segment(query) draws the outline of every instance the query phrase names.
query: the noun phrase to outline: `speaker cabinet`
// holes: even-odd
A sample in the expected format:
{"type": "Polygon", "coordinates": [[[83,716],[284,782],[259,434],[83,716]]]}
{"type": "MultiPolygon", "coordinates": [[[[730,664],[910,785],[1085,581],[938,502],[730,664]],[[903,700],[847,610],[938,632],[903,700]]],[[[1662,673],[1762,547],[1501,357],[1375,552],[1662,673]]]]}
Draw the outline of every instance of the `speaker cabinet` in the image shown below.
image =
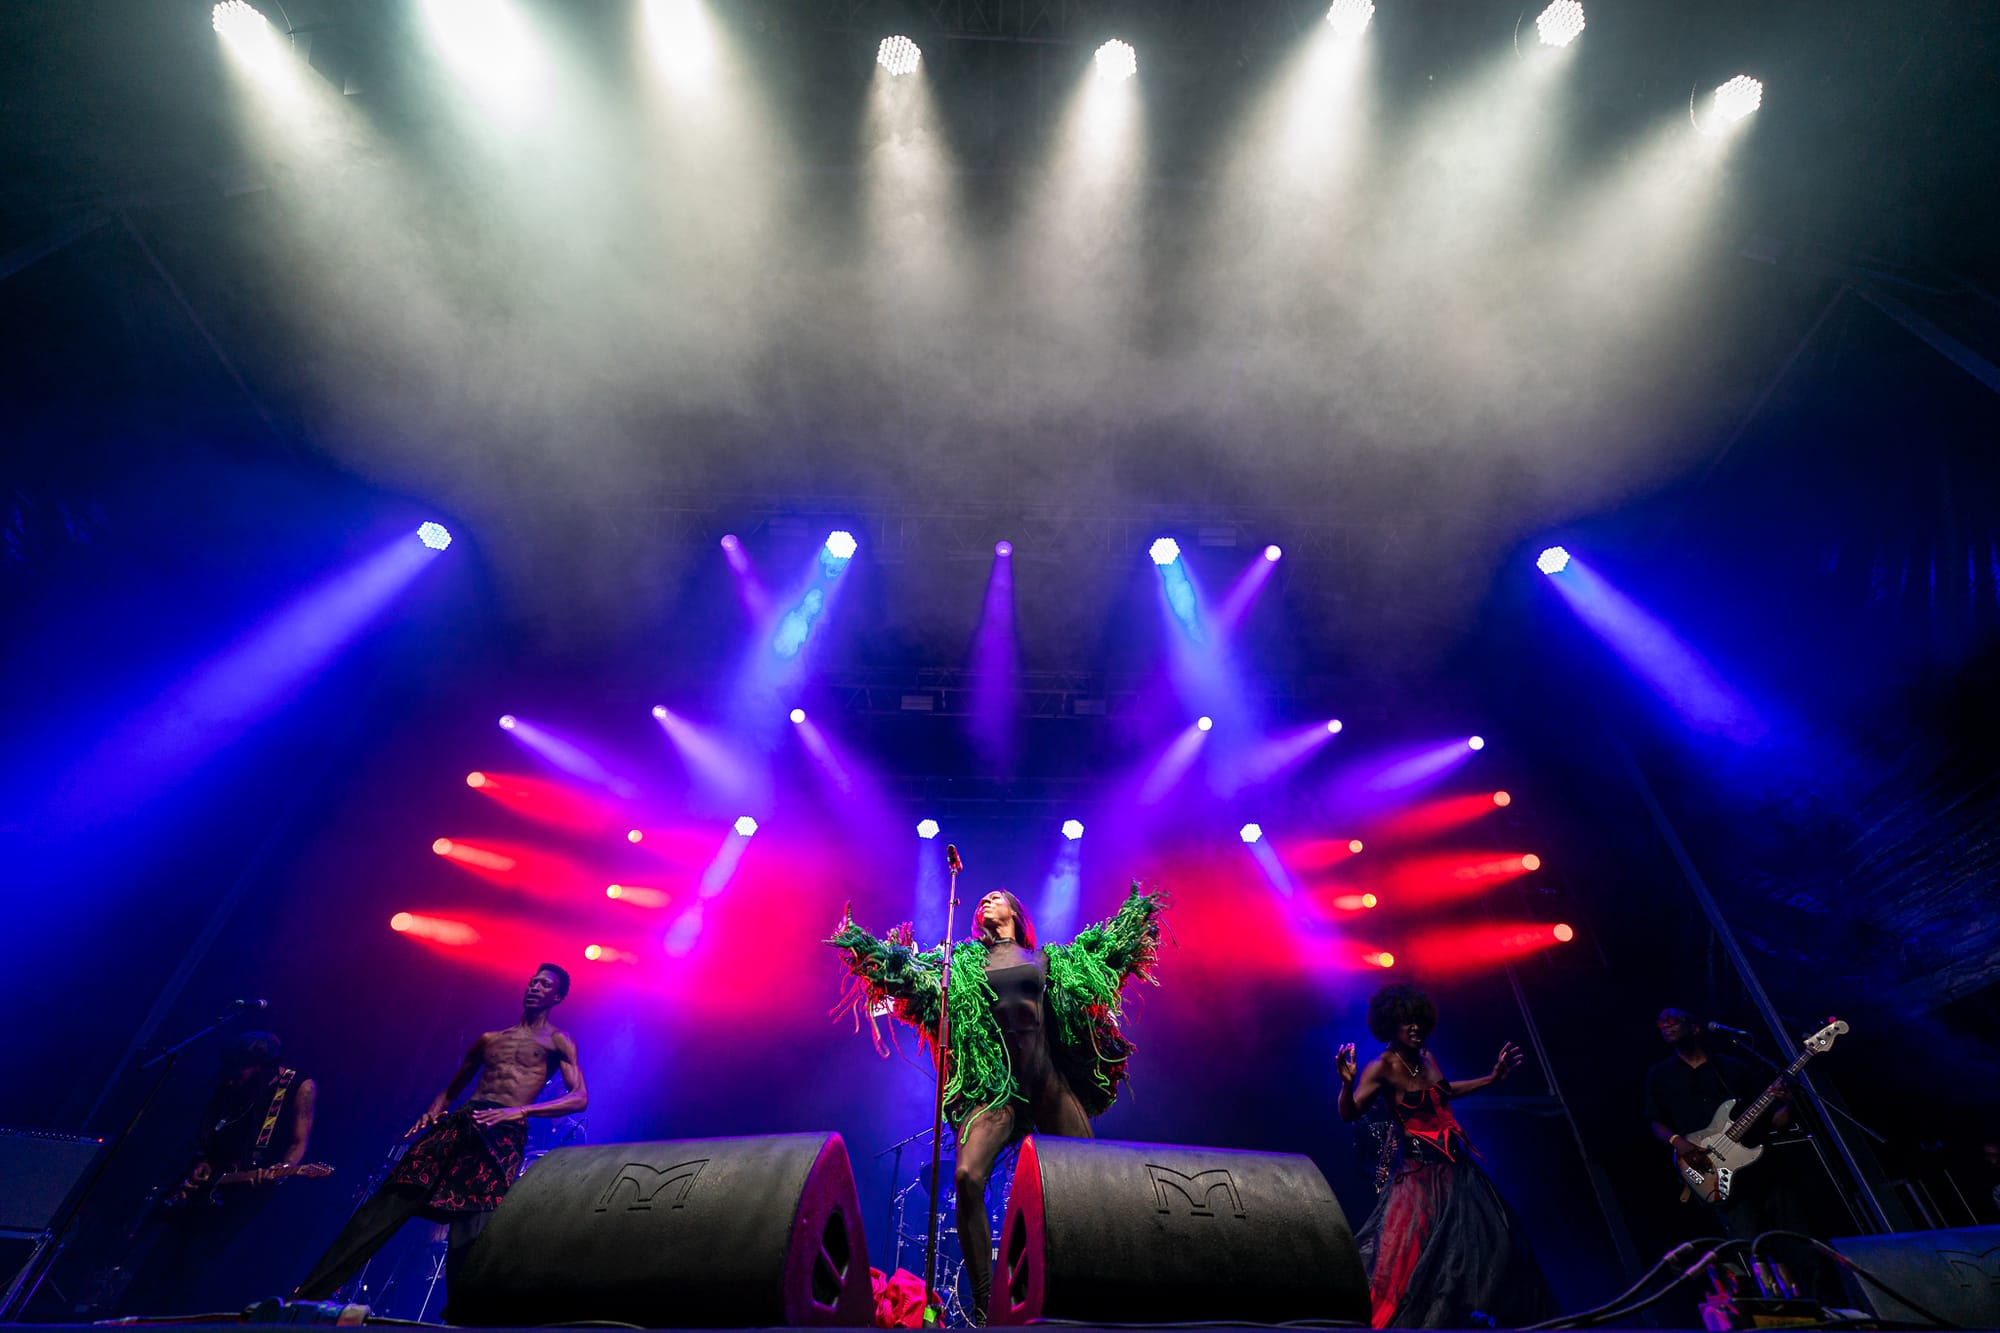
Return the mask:
{"type": "Polygon", "coordinates": [[[1172,1145],[1038,1137],[1023,1144],[1005,1217],[989,1318],[993,1324],[1022,1324],[1038,1319],[1117,1323],[1258,1322],[1369,1319],[1368,1285],[1343,1212],[1319,1169],[1307,1157],[1172,1145]]]}
{"type": "Polygon", "coordinates": [[[1847,1237],[1828,1242],[1848,1260],[1924,1306],[1922,1313],[1850,1271],[1847,1279],[1857,1295],[1880,1319],[1930,1325],[1934,1315],[1963,1328],[2000,1328],[2000,1225],[1921,1232],[1847,1237]]]}
{"type": "Polygon", "coordinates": [[[873,1304],[867,1252],[851,1165],[841,1136],[829,1133],[582,1146],[552,1150],[515,1184],[469,1253],[449,1297],[448,1319],[458,1324],[491,1327],[598,1321],[654,1327],[866,1326],[872,1324],[873,1304]]]}

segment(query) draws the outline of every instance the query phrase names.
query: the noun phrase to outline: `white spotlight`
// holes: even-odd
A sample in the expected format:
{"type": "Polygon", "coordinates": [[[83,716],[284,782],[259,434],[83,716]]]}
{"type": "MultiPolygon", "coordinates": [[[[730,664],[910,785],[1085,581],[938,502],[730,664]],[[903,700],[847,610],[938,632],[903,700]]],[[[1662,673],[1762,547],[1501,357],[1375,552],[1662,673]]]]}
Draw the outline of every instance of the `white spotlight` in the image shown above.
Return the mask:
{"type": "Polygon", "coordinates": [[[1343,729],[1343,722],[1339,719],[1330,719],[1326,725],[1326,730],[1331,734],[1339,734],[1343,729]]]}
{"type": "Polygon", "coordinates": [[[1552,47],[1565,47],[1575,40],[1585,28],[1584,8],[1580,0],[1555,0],[1535,19],[1541,42],[1552,47]]]}
{"type": "Polygon", "coordinates": [[[1120,39],[1110,39],[1099,47],[1095,54],[1096,75],[1102,81],[1115,84],[1123,81],[1135,75],[1137,66],[1135,49],[1120,39]]]}
{"type": "Polygon", "coordinates": [[[419,526],[416,534],[424,546],[433,550],[443,550],[449,547],[452,541],[451,533],[442,525],[433,521],[426,521],[419,526]]]}
{"type": "Polygon", "coordinates": [[[912,74],[918,70],[921,59],[920,49],[908,36],[896,35],[883,39],[878,48],[877,61],[891,76],[902,76],[912,74]]]}
{"type": "Polygon", "coordinates": [[[758,830],[758,823],[753,817],[745,815],[734,821],[733,830],[740,836],[747,838],[754,835],[758,830]]]}
{"type": "Polygon", "coordinates": [[[1065,839],[1072,841],[1080,840],[1083,835],[1084,827],[1082,823],[1074,818],[1065,821],[1061,827],[1061,831],[1065,839]]]}
{"type": "Polygon", "coordinates": [[[1737,75],[1715,90],[1712,111],[1713,128],[1718,131],[1746,118],[1760,108],[1764,86],[1760,81],[1746,75],[1737,75]]]}
{"type": "Polygon", "coordinates": [[[269,24],[262,14],[244,0],[223,0],[212,7],[212,26],[216,32],[226,37],[258,37],[268,31],[269,24]]]}
{"type": "Polygon", "coordinates": [[[1198,717],[1196,724],[1198,730],[1205,733],[1211,730],[1214,724],[1212,718],[1206,715],[1198,717]]]}
{"type": "Polygon", "coordinates": [[[1155,565],[1163,567],[1171,565],[1180,558],[1181,550],[1177,541],[1171,537],[1160,537],[1153,542],[1148,549],[1149,556],[1155,565]]]}
{"type": "Polygon", "coordinates": [[[824,543],[824,549],[834,560],[845,561],[851,558],[856,552],[858,545],[852,534],[844,530],[835,530],[829,534],[824,543]]]}
{"type": "Polygon", "coordinates": [[[789,713],[789,718],[792,723],[797,724],[803,724],[806,719],[805,711],[801,708],[794,707],[789,713]]]}
{"type": "Polygon", "coordinates": [[[941,830],[937,821],[927,818],[920,821],[917,826],[917,832],[920,838],[927,840],[935,839],[941,830]]]}
{"type": "Polygon", "coordinates": [[[1375,11],[1373,0],[1333,0],[1325,19],[1339,38],[1352,38],[1360,36],[1367,29],[1375,11]]]}
{"type": "Polygon", "coordinates": [[[1263,831],[1259,824],[1253,822],[1244,824],[1239,831],[1239,838],[1246,844],[1255,844],[1263,837],[1263,831]]]}
{"type": "Polygon", "coordinates": [[[652,715],[658,720],[664,721],[668,718],[669,712],[664,705],[655,705],[652,709],[652,715]]]}

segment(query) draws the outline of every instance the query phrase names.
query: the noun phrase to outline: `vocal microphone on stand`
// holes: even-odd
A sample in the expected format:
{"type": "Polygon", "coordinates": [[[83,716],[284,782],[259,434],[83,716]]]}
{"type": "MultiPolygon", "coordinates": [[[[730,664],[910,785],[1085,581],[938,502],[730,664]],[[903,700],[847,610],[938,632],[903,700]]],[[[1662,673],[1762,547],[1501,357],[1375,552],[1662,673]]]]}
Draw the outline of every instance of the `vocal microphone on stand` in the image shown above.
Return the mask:
{"type": "Polygon", "coordinates": [[[237,999],[232,1002],[232,1007],[241,1010],[261,1011],[269,1008],[270,1001],[265,998],[255,998],[253,999],[237,999]]]}
{"type": "Polygon", "coordinates": [[[947,868],[954,873],[961,873],[963,869],[963,863],[955,844],[947,844],[946,851],[947,868]]]}
{"type": "Polygon", "coordinates": [[[1716,1022],[1708,1022],[1703,1025],[1705,1031],[1736,1041],[1752,1041],[1752,1035],[1747,1031],[1716,1022]]]}

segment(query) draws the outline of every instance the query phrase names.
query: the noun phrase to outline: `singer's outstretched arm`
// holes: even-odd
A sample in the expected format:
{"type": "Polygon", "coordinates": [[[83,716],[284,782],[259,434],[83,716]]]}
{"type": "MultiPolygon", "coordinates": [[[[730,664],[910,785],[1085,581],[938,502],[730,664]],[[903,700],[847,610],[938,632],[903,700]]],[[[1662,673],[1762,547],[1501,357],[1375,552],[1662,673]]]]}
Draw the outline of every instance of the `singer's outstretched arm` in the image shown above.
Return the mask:
{"type": "Polygon", "coordinates": [[[886,938],[874,936],[856,924],[849,913],[826,943],[840,952],[847,967],[871,1004],[887,1001],[895,1005],[897,1016],[924,1029],[934,1028],[940,1016],[942,950],[917,951],[909,925],[894,928],[886,938]]]}
{"type": "Polygon", "coordinates": [[[1134,977],[1150,980],[1157,958],[1160,933],[1159,918],[1165,902],[1162,894],[1145,892],[1135,880],[1129,895],[1113,918],[1087,927],[1078,933],[1070,948],[1098,960],[1122,980],[1134,977]]]}

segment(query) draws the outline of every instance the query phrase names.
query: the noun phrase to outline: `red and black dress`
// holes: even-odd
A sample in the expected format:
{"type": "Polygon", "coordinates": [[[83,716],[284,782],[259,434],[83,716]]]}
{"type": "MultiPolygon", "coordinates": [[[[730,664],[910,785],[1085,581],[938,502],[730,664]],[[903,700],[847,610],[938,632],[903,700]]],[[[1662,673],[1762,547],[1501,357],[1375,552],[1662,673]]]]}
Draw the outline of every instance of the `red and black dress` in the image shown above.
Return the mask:
{"type": "Polygon", "coordinates": [[[1477,1163],[1442,1086],[1434,1085],[1415,1091],[1398,1091],[1386,1101],[1398,1128],[1397,1156],[1375,1208],[1355,1237],[1370,1280],[1372,1323],[1375,1327],[1464,1328],[1491,1322],[1508,1328],[1554,1315],[1554,1300],[1519,1221],[1477,1163]]]}

